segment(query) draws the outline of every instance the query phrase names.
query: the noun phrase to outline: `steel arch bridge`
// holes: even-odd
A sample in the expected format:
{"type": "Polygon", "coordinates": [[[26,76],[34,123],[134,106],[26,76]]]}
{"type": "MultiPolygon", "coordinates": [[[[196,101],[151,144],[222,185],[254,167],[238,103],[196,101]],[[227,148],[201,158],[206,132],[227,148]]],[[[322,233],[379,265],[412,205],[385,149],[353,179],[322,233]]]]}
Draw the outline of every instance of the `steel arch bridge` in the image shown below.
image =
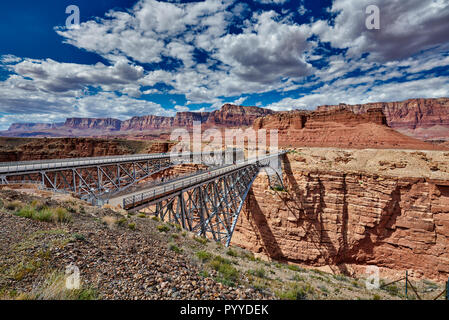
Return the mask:
{"type": "Polygon", "coordinates": [[[39,183],[43,188],[58,192],[68,192],[73,193],[80,198],[95,204],[101,204],[102,197],[112,195],[125,190],[129,187],[165,169],[184,163],[191,163],[200,158],[203,165],[214,166],[214,158],[209,154],[186,153],[182,154],[164,154],[155,154],[85,158],[17,162],[0,164],[0,184],[8,184],[26,182],[39,183]]]}
{"type": "MultiPolygon", "coordinates": [[[[225,244],[229,246],[241,211],[249,191],[261,168],[270,167],[271,159],[283,156],[285,152],[261,159],[224,167],[161,186],[140,194],[130,196],[122,199],[124,209],[133,212],[140,211],[157,216],[164,221],[180,225],[184,229],[225,244]]],[[[282,185],[282,171],[279,160],[271,172],[270,183],[276,179],[278,183],[282,185]]]]}

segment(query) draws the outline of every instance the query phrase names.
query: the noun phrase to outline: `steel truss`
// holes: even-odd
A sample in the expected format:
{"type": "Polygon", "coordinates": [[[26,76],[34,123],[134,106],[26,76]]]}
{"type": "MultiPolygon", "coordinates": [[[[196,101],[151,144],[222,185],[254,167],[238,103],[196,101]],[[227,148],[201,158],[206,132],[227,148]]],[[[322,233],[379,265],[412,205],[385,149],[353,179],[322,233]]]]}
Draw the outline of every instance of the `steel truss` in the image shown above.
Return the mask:
{"type": "Polygon", "coordinates": [[[151,159],[126,162],[110,163],[90,166],[71,168],[62,168],[18,175],[2,176],[1,179],[2,184],[6,184],[23,181],[40,181],[42,186],[47,189],[60,192],[62,191],[74,193],[82,199],[90,201],[94,203],[101,197],[106,194],[113,194],[124,190],[130,186],[156,173],[171,167],[179,163],[172,162],[169,158],[162,158],[158,159],[151,159]]]}
{"type": "Polygon", "coordinates": [[[196,233],[200,236],[204,236],[223,243],[229,246],[238,218],[248,193],[259,171],[260,164],[256,163],[244,167],[240,169],[227,174],[196,185],[191,186],[185,189],[148,203],[144,209],[145,213],[156,215],[164,221],[180,225],[183,228],[196,233]]]}

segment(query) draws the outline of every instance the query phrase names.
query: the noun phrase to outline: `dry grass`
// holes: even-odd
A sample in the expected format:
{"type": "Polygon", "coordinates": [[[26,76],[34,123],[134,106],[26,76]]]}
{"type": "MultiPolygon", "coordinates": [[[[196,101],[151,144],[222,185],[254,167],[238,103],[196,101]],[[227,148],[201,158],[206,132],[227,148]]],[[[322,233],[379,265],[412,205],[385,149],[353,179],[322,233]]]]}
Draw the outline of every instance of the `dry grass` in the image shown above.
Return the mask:
{"type": "Polygon", "coordinates": [[[105,216],[100,220],[111,229],[114,229],[117,223],[118,219],[116,217],[110,216],[105,216]]]}

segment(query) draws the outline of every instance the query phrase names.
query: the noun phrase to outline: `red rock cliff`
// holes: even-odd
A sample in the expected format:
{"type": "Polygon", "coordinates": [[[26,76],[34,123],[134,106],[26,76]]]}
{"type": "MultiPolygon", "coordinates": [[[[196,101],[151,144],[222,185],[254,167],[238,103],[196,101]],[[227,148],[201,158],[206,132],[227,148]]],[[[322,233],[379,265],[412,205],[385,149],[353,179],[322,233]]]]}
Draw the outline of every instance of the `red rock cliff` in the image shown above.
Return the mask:
{"type": "Polygon", "coordinates": [[[304,171],[292,169],[291,159],[284,162],[285,175],[284,180],[287,192],[276,192],[269,189],[266,176],[261,175],[256,179],[240,217],[232,243],[273,259],[282,260],[307,266],[329,266],[337,272],[364,273],[364,266],[373,264],[388,270],[414,270],[414,275],[446,281],[449,273],[449,181],[441,181],[422,178],[391,178],[359,173],[345,173],[320,171],[304,171]]]}
{"type": "Polygon", "coordinates": [[[278,129],[279,133],[279,146],[296,147],[294,146],[328,147],[373,148],[398,148],[421,149],[444,149],[444,146],[436,146],[404,135],[388,127],[386,118],[381,109],[369,109],[366,113],[360,114],[355,113],[339,105],[333,109],[312,112],[308,111],[298,111],[282,112],[256,119],[253,127],[256,129],[278,129]]]}
{"type": "MultiPolygon", "coordinates": [[[[355,113],[365,113],[369,110],[375,108],[382,108],[387,120],[389,126],[395,129],[409,130],[424,129],[428,129],[433,127],[437,127],[438,131],[431,134],[428,138],[432,138],[432,135],[439,137],[444,133],[438,132],[443,130],[449,132],[449,98],[440,98],[438,99],[411,99],[400,102],[385,102],[351,105],[342,104],[329,106],[331,105],[320,106],[317,110],[323,111],[328,110],[333,110],[343,108],[353,111],[355,113]]],[[[418,131],[409,133],[420,138],[424,136],[418,131]]],[[[445,135],[449,137],[449,134],[445,135]]]]}

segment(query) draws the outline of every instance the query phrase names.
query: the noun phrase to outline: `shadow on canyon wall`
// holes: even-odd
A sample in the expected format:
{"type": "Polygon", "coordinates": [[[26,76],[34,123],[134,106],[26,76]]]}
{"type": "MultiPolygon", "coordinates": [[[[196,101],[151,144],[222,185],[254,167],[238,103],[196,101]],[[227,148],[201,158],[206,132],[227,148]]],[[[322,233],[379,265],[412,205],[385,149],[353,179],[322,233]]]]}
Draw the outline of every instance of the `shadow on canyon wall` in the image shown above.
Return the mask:
{"type": "Polygon", "coordinates": [[[287,223],[295,223],[297,228],[302,230],[300,239],[312,244],[319,253],[314,259],[304,260],[294,260],[285,255],[274,234],[251,189],[247,202],[251,209],[247,211],[252,215],[252,228],[259,234],[264,251],[270,258],[281,261],[309,265],[327,265],[334,272],[349,274],[346,264],[356,263],[361,264],[367,264],[374,258],[373,249],[384,240],[392,235],[394,231],[391,227],[395,224],[397,217],[402,213],[401,202],[401,188],[398,184],[391,194],[391,199],[384,207],[378,221],[374,227],[366,230],[362,239],[350,242],[348,238],[350,226],[348,210],[348,190],[346,174],[343,174],[342,189],[343,196],[342,213],[337,222],[340,226],[337,246],[335,236],[331,237],[323,224],[323,215],[326,208],[325,198],[326,194],[326,188],[320,178],[316,178],[316,184],[302,190],[294,176],[288,156],[283,156],[285,192],[277,192],[278,196],[287,210],[290,217],[294,218],[294,222],[290,221],[287,223]]]}

